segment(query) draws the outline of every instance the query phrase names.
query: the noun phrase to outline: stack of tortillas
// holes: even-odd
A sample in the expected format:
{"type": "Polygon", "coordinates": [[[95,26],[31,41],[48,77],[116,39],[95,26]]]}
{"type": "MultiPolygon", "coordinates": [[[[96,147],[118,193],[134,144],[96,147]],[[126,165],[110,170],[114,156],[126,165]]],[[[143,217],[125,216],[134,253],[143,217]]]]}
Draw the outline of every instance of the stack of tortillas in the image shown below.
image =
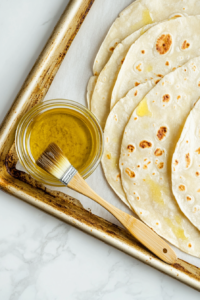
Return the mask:
{"type": "Polygon", "coordinates": [[[137,0],[123,11],[111,27],[96,56],[93,69],[94,75],[89,80],[87,92],[87,98],[90,109],[95,114],[104,130],[105,147],[102,164],[107,181],[119,197],[149,226],[161,236],[185,252],[200,258],[200,108],[200,54],[200,0],[150,0],[137,0]]]}

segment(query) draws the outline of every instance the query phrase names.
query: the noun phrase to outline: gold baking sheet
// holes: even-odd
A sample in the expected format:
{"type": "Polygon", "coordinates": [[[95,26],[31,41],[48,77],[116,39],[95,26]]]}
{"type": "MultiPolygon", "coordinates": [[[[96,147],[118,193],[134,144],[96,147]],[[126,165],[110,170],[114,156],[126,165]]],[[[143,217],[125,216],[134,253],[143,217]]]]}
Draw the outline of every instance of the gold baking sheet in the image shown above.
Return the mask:
{"type": "Polygon", "coordinates": [[[0,128],[0,188],[5,191],[33,205],[82,230],[128,254],[194,288],[200,291],[200,269],[179,259],[175,265],[171,266],[166,264],[153,255],[131,236],[126,230],[115,225],[91,213],[83,208],[79,201],[63,193],[48,189],[25,173],[16,169],[17,158],[15,150],[14,139],[16,127],[21,116],[29,109],[37,103],[43,100],[54,78],[56,73],[74,38],[92,5],[95,0],[72,0],[67,7],[47,43],[45,47],[27,78],[12,106],[5,118],[0,128]]]}

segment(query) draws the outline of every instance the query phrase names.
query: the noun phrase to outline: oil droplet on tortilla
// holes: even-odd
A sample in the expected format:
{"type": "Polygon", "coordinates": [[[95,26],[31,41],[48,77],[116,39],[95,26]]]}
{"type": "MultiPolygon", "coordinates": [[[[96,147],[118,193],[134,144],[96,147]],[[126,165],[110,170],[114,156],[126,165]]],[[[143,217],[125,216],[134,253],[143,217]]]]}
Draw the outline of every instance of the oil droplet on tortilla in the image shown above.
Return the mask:
{"type": "Polygon", "coordinates": [[[146,116],[152,116],[152,114],[149,109],[148,106],[146,96],[139,104],[136,111],[137,115],[141,117],[146,116]]]}
{"type": "Polygon", "coordinates": [[[29,137],[29,145],[31,154],[35,162],[52,141],[60,147],[73,166],[80,172],[82,171],[90,164],[94,157],[94,151],[93,142],[94,134],[92,129],[90,123],[86,124],[86,118],[82,119],[80,114],[73,110],[67,109],[52,109],[36,117],[29,128],[30,132],[29,137]]]}
{"type": "Polygon", "coordinates": [[[153,200],[154,201],[162,205],[164,205],[164,202],[161,191],[162,189],[160,185],[156,182],[151,179],[149,175],[145,180],[148,185],[150,190],[151,196],[153,200]]]}
{"type": "Polygon", "coordinates": [[[147,24],[151,24],[153,21],[150,15],[150,11],[147,9],[145,9],[142,14],[142,20],[144,24],[145,22],[145,26],[147,24]]]}
{"type": "Polygon", "coordinates": [[[152,65],[147,65],[146,69],[144,70],[147,72],[151,72],[153,68],[152,65]]]}
{"type": "Polygon", "coordinates": [[[182,218],[178,215],[176,215],[175,218],[176,222],[180,225],[182,224],[182,218]]]}
{"type": "Polygon", "coordinates": [[[148,9],[144,9],[142,13],[142,19],[134,24],[134,25],[131,26],[131,31],[135,31],[139,29],[145,25],[153,23],[153,21],[150,15],[150,11],[148,9]]]}
{"type": "Polygon", "coordinates": [[[176,237],[183,240],[187,240],[187,236],[186,238],[184,231],[180,226],[174,225],[174,224],[171,219],[167,218],[164,218],[166,222],[171,228],[176,237]]]}
{"type": "Polygon", "coordinates": [[[119,161],[118,157],[114,156],[113,155],[112,163],[112,167],[115,168],[117,167],[118,169],[118,161],[119,161]]]}

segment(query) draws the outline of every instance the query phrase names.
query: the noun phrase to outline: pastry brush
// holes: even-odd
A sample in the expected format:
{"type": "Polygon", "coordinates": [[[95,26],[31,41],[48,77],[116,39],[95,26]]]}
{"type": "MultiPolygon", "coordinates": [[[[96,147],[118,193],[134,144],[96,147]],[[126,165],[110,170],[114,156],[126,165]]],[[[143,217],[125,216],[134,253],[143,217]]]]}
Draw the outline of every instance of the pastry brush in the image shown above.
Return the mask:
{"type": "Polygon", "coordinates": [[[55,144],[51,143],[38,159],[36,163],[37,165],[55,177],[59,180],[65,185],[74,190],[90,198],[99,204],[111,213],[136,239],[157,256],[164,261],[169,264],[174,264],[177,259],[176,255],[172,248],[151,229],[139,220],[128,214],[120,210],[103,199],[93,191],[90,187],[78,172],[71,164],[60,148],[55,144]]]}

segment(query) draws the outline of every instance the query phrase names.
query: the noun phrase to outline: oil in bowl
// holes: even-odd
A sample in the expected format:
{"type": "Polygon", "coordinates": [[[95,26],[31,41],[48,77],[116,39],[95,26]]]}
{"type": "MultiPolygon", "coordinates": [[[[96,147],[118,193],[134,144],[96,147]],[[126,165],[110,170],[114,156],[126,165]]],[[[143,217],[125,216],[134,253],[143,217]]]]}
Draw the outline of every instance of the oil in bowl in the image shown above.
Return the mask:
{"type": "Polygon", "coordinates": [[[22,165],[31,176],[44,183],[52,185],[62,185],[58,180],[51,175],[47,173],[36,165],[37,160],[51,142],[53,142],[60,147],[70,162],[79,172],[86,179],[95,169],[100,161],[103,150],[103,134],[100,125],[92,113],[79,103],[73,101],[61,99],[46,101],[34,107],[21,119],[16,132],[16,148],[19,159],[22,165]]]}
{"type": "Polygon", "coordinates": [[[59,146],[72,165],[80,172],[84,170],[87,165],[92,161],[94,154],[95,149],[93,141],[95,137],[94,131],[89,122],[86,123],[87,120],[82,120],[80,116],[75,112],[71,110],[65,109],[61,110],[55,109],[46,112],[36,118],[31,125],[30,134],[30,140],[29,144],[30,148],[30,152],[32,156],[35,161],[38,159],[48,146],[49,144],[53,142],[59,146]]]}

